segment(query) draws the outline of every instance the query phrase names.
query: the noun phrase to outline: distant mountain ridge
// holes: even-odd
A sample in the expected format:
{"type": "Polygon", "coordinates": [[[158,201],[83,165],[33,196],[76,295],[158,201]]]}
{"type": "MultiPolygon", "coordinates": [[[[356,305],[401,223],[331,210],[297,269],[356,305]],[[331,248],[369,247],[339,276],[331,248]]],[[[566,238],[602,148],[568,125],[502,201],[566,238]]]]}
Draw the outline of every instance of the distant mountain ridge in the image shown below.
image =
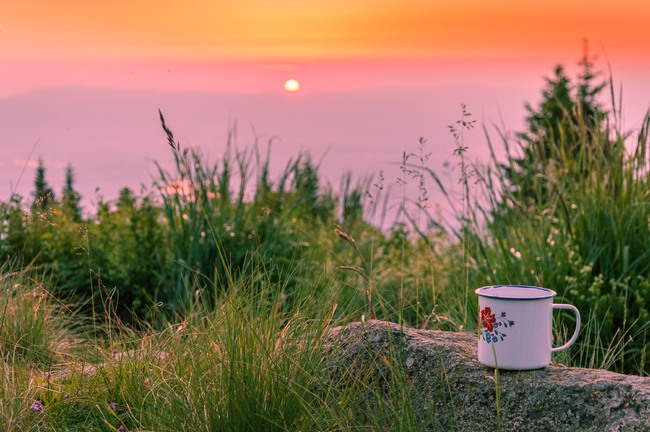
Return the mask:
{"type": "MultiPolygon", "coordinates": [[[[128,186],[138,191],[141,184],[150,185],[154,160],[166,164],[172,159],[157,115],[160,108],[181,144],[200,146],[209,157],[217,157],[225,146],[229,127],[237,123],[239,148],[252,145],[256,133],[264,150],[268,140],[273,137],[271,157],[273,174],[278,175],[288,159],[306,149],[317,159],[324,156],[321,168],[322,176],[336,185],[344,171],[353,170],[357,176],[395,169],[403,151],[416,151],[419,136],[428,138],[430,149],[436,153],[436,168],[440,168],[443,161],[451,159],[454,144],[448,135],[446,125],[456,120],[461,101],[478,115],[492,119],[492,114],[486,115],[486,109],[498,106],[496,101],[489,101],[490,89],[482,87],[471,88],[472,98],[461,100],[460,95],[469,89],[450,88],[412,89],[390,88],[330,93],[290,94],[281,92],[251,93],[221,92],[167,92],[67,86],[43,89],[0,99],[0,200],[8,200],[11,183],[14,187],[32,148],[37,141],[31,160],[16,190],[26,198],[31,193],[33,180],[33,162],[41,155],[47,169],[47,179],[56,193],[61,191],[65,165],[71,164],[75,171],[78,187],[87,208],[97,189],[106,198],[116,197],[120,188],[128,186]]],[[[469,138],[476,143],[470,150],[470,157],[483,157],[487,150],[480,132],[469,138]]],[[[523,111],[523,100],[510,100],[505,124],[516,119],[513,113],[523,111]]],[[[387,175],[387,182],[398,176],[387,175]]]]}

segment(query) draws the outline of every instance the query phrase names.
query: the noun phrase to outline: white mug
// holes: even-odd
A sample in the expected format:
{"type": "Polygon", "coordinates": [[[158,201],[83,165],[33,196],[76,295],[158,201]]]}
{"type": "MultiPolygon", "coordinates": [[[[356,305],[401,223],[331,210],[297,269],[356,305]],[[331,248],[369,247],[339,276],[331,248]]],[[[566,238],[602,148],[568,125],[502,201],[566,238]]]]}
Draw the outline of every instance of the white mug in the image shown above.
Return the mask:
{"type": "Polygon", "coordinates": [[[543,368],[551,363],[551,353],[566,349],[574,343],[578,336],[581,322],[578,308],[567,304],[553,304],[554,291],[546,288],[514,285],[484,286],[476,290],[479,302],[479,326],[478,359],[480,363],[497,369],[522,370],[543,368]],[[553,332],[552,327],[553,309],[568,309],[575,313],[576,327],[573,335],[567,343],[556,348],[552,347],[553,332]]]}

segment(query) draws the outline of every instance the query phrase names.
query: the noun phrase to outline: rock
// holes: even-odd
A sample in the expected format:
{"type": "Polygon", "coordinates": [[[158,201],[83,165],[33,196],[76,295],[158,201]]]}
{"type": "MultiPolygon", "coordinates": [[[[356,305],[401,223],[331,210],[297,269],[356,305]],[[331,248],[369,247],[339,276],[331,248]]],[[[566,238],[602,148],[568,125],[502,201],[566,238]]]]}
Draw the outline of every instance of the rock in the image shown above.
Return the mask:
{"type": "Polygon", "coordinates": [[[341,392],[354,387],[355,402],[359,404],[361,412],[388,406],[406,393],[410,407],[410,415],[420,430],[494,431],[650,431],[650,378],[624,375],[603,370],[565,367],[553,365],[534,371],[495,371],[477,362],[477,334],[417,330],[386,322],[373,320],[332,329],[327,338],[325,361],[327,376],[341,392]],[[500,401],[497,407],[497,381],[500,401]]]}

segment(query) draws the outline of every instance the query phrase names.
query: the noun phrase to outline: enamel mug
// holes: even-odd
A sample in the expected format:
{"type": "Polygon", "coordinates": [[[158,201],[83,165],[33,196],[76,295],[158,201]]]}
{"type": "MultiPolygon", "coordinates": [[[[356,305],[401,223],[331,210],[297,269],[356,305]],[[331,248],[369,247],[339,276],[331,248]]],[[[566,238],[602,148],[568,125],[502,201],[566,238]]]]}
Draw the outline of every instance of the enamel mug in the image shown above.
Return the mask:
{"type": "Polygon", "coordinates": [[[480,363],[495,368],[513,370],[522,370],[543,368],[551,363],[551,353],[569,348],[578,337],[581,321],[579,311],[575,306],[567,304],[553,304],[553,297],[557,294],[552,290],[540,287],[513,285],[485,286],[476,290],[479,306],[479,326],[478,359],[480,363]],[[558,347],[552,348],[553,338],[553,309],[568,309],[575,313],[575,331],[567,343],[558,347]]]}

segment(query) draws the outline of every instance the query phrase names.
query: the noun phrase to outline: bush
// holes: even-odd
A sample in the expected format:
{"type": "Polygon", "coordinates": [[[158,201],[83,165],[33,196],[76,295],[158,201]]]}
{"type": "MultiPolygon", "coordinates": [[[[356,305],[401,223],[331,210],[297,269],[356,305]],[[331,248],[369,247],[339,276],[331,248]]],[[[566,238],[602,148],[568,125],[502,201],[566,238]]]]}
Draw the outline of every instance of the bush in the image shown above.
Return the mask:
{"type": "Polygon", "coordinates": [[[288,164],[275,186],[269,180],[269,158],[260,162],[257,144],[250,149],[241,151],[236,148],[231,133],[222,160],[211,165],[194,149],[181,149],[161,115],[161,120],[174,156],[175,172],[171,173],[159,167],[159,178],[155,185],[162,191],[163,209],[173,257],[173,272],[176,276],[165,288],[164,297],[172,311],[183,311],[199,289],[212,302],[234,280],[250,277],[259,264],[275,283],[282,281],[293,288],[320,261],[325,260],[326,254],[322,248],[324,241],[320,235],[324,226],[334,221],[335,198],[327,192],[321,192],[317,170],[307,155],[300,155],[288,164]]]}
{"type": "Polygon", "coordinates": [[[162,222],[162,211],[149,194],[137,198],[130,189],[126,188],[121,191],[113,211],[107,204],[101,203],[95,219],[87,225],[87,257],[90,273],[87,277],[87,283],[78,286],[85,290],[80,297],[87,302],[92,298],[100,311],[109,306],[111,313],[131,321],[135,318],[152,318],[155,303],[165,300],[162,294],[165,282],[169,277],[171,260],[166,228],[162,222]]]}
{"type": "Polygon", "coordinates": [[[506,163],[494,163],[476,171],[480,192],[472,206],[475,214],[472,219],[461,218],[462,226],[456,234],[469,253],[467,264],[472,270],[468,275],[469,287],[493,284],[525,284],[545,286],[559,292],[560,300],[576,305],[587,319],[579,342],[566,361],[573,365],[606,368],[622,372],[649,374],[650,365],[647,361],[650,293],[648,281],[650,277],[650,230],[648,222],[649,209],[647,194],[650,184],[647,154],[650,119],[648,115],[638,131],[623,133],[615,127],[616,109],[611,117],[595,119],[590,116],[603,115],[599,110],[582,110],[580,101],[573,103],[574,112],[556,119],[545,117],[551,132],[540,132],[538,124],[535,136],[519,141],[520,152],[513,152],[511,143],[504,141],[508,151],[506,163]]]}

